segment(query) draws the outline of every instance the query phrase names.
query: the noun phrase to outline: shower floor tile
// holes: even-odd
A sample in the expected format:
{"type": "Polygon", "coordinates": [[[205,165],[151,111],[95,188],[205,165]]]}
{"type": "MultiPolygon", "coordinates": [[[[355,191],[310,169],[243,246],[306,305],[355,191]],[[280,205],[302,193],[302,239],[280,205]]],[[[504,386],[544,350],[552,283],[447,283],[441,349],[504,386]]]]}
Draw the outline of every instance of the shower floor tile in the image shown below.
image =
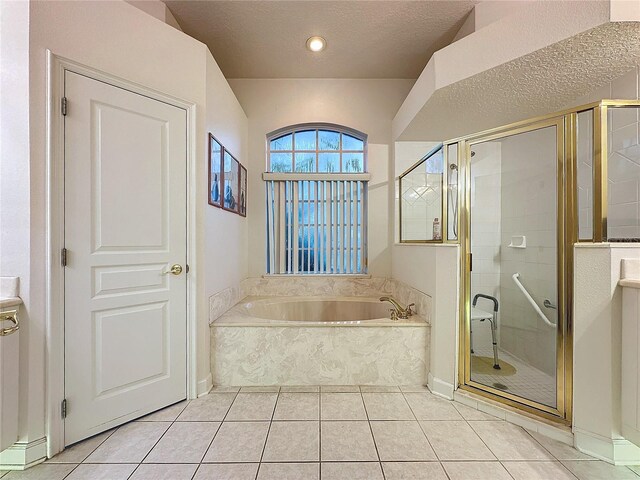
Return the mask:
{"type": "Polygon", "coordinates": [[[0,472],[1,480],[69,480],[86,478],[200,480],[219,478],[238,480],[305,478],[311,480],[349,479],[390,480],[410,478],[439,479],[577,478],[581,480],[604,479],[611,480],[640,478],[632,468],[612,466],[583,454],[570,447],[455,402],[444,400],[423,389],[413,387],[383,388],[384,392],[372,392],[370,387],[342,386],[338,389],[354,393],[319,393],[325,389],[310,388],[265,392],[234,389],[219,389],[198,400],[169,407],[152,415],[76,444],[51,460],[22,472],[0,472]],[[197,457],[185,444],[189,425],[203,434],[187,441],[197,445],[197,457]],[[333,417],[355,416],[358,420],[326,419],[325,411],[333,417]],[[345,410],[338,407],[340,399],[348,400],[345,410]],[[429,407],[438,413],[426,415],[429,407]],[[297,420],[300,416],[314,420],[297,420]]]}
{"type": "MultiPolygon", "coordinates": [[[[556,382],[554,377],[543,372],[528,364],[524,361],[503,350],[499,350],[499,360],[504,361],[516,368],[516,372],[512,375],[488,374],[472,372],[472,379],[481,384],[489,386],[550,406],[555,406],[556,402],[556,382]]],[[[490,348],[475,348],[472,356],[479,356],[493,358],[493,350],[490,348]]]]}

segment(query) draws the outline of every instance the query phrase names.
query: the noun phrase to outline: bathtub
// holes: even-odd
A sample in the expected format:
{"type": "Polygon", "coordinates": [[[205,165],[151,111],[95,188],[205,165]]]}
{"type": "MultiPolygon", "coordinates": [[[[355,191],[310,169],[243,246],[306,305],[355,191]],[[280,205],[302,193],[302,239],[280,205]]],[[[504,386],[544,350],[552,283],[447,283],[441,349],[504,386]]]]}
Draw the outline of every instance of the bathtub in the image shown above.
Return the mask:
{"type": "Polygon", "coordinates": [[[212,377],[214,385],[233,386],[294,385],[425,385],[428,369],[430,327],[424,317],[418,315],[394,321],[389,318],[390,305],[372,297],[246,297],[211,324],[212,377]]]}

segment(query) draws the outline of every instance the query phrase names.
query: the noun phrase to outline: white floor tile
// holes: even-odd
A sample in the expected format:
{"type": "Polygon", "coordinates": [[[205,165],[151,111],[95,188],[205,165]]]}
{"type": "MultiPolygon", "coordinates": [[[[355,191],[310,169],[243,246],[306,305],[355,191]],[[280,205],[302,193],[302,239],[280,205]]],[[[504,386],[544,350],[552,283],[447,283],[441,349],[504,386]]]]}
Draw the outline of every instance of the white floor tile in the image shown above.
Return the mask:
{"type": "Polygon", "coordinates": [[[244,462],[258,462],[260,461],[269,428],[269,422],[225,422],[219,429],[209,450],[207,451],[203,461],[216,463],[217,462],[235,463],[244,462]]]}
{"type": "Polygon", "coordinates": [[[257,393],[255,392],[264,393],[276,393],[280,391],[280,386],[247,386],[245,387],[241,387],[240,390],[241,393],[257,393]]]}
{"type": "Polygon", "coordinates": [[[515,480],[575,480],[575,476],[559,462],[554,462],[539,461],[535,462],[503,462],[503,465],[515,480]]]}
{"type": "Polygon", "coordinates": [[[177,421],[222,421],[227,413],[236,395],[233,393],[211,393],[207,395],[191,401],[181,414],[178,416],[177,421]]]}
{"type": "Polygon", "coordinates": [[[450,480],[512,480],[511,476],[500,462],[443,462],[442,464],[448,475],[450,480]]]}
{"type": "Polygon", "coordinates": [[[365,421],[350,421],[346,422],[337,421],[321,422],[321,461],[378,461],[378,457],[371,432],[369,423],[365,421]]]}
{"type": "Polygon", "coordinates": [[[271,420],[278,395],[277,393],[239,393],[232,405],[226,417],[226,421],[250,421],[271,420]]]}
{"type": "Polygon", "coordinates": [[[502,421],[470,421],[469,423],[473,429],[499,460],[555,460],[552,456],[521,427],[502,421]]]}
{"type": "Polygon", "coordinates": [[[138,467],[130,478],[130,480],[191,480],[198,466],[197,464],[143,464],[138,467]]]}
{"type": "Polygon", "coordinates": [[[320,402],[320,395],[316,393],[290,393],[281,393],[278,398],[273,420],[319,420],[320,402]]]}
{"type": "Polygon", "coordinates": [[[143,463],[197,463],[201,462],[215,435],[220,425],[218,422],[177,422],[171,425],[171,426],[145,459],[143,463]]]}
{"type": "Polygon", "coordinates": [[[539,433],[527,430],[527,432],[557,459],[560,460],[593,460],[593,457],[585,454],[566,444],[548,437],[539,433]]]}
{"type": "Polygon", "coordinates": [[[127,480],[138,465],[136,464],[81,464],[64,480],[127,480]]]}
{"type": "Polygon", "coordinates": [[[80,463],[83,461],[115,431],[115,428],[104,433],[97,435],[68,447],[64,450],[47,461],[47,463],[80,463]]]}
{"type": "Polygon", "coordinates": [[[301,385],[303,386],[283,386],[280,388],[280,392],[299,393],[316,393],[320,391],[320,387],[311,385],[307,386],[301,385]]]}
{"type": "Polygon", "coordinates": [[[193,480],[255,480],[259,464],[257,463],[230,463],[228,464],[201,464],[198,468],[193,480]]]}
{"type": "Polygon", "coordinates": [[[343,385],[331,386],[327,386],[323,385],[319,387],[321,392],[334,393],[360,393],[359,386],[343,385]]]}
{"type": "Polygon", "coordinates": [[[418,420],[462,420],[462,417],[453,405],[453,401],[446,400],[430,393],[406,393],[404,395],[413,413],[418,420]]]}
{"type": "Polygon", "coordinates": [[[600,461],[562,461],[561,463],[580,480],[638,480],[638,476],[628,468],[623,466],[616,466],[600,461]]]}
{"type": "Polygon", "coordinates": [[[296,462],[319,461],[319,422],[307,421],[286,421],[284,422],[273,422],[269,431],[267,441],[262,460],[264,462],[296,462]]]}
{"type": "Polygon", "coordinates": [[[339,463],[322,463],[322,480],[383,480],[383,476],[380,464],[377,462],[341,462],[339,463]]]}
{"type": "Polygon", "coordinates": [[[366,385],[360,385],[360,389],[362,393],[399,393],[401,389],[397,386],[388,386],[366,385]]]}
{"type": "Polygon", "coordinates": [[[405,386],[401,386],[399,387],[402,392],[409,393],[423,393],[430,392],[427,386],[417,385],[407,385],[405,386]]]}
{"type": "Polygon", "coordinates": [[[322,420],[367,420],[367,417],[361,393],[321,393],[321,416],[322,420]]]}
{"type": "Polygon", "coordinates": [[[402,393],[362,393],[366,410],[369,420],[416,420],[402,393]]]}
{"type": "Polygon", "coordinates": [[[479,410],[457,402],[453,402],[454,407],[462,417],[466,420],[498,420],[499,418],[493,415],[483,412],[479,410]]]}
{"type": "Polygon", "coordinates": [[[85,461],[88,463],[140,463],[149,452],[171,424],[167,422],[133,422],[124,425],[117,430],[88,457],[85,461]]]}
{"type": "Polygon", "coordinates": [[[386,480],[447,480],[447,477],[441,464],[437,462],[384,462],[382,464],[386,480]]]}
{"type": "Polygon", "coordinates": [[[190,401],[183,401],[173,405],[157,411],[141,418],[136,421],[175,421],[188,405],[190,401]]]}
{"type": "Polygon", "coordinates": [[[73,464],[55,464],[43,463],[45,464],[40,464],[23,471],[9,471],[1,480],[62,480],[77,466],[73,464]]]}
{"type": "Polygon", "coordinates": [[[298,480],[302,479],[307,480],[318,480],[320,467],[318,463],[261,463],[259,470],[257,480],[298,480]]]}
{"type": "Polygon", "coordinates": [[[438,460],[427,439],[416,421],[372,421],[371,426],[379,456],[381,461],[429,461],[438,460]]]}
{"type": "Polygon", "coordinates": [[[491,452],[480,438],[468,424],[464,421],[422,421],[420,424],[430,443],[441,461],[484,460],[497,460],[491,452]]]}

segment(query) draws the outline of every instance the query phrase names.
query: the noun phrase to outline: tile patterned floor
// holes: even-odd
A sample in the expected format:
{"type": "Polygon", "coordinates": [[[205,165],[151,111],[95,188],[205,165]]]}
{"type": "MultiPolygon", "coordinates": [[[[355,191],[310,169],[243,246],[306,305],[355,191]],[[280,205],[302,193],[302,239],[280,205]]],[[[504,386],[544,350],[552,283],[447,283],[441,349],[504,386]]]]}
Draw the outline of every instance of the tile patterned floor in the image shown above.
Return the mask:
{"type": "MultiPolygon", "coordinates": [[[[492,386],[531,400],[550,406],[555,406],[556,398],[556,383],[555,378],[532,366],[526,362],[512,355],[505,350],[499,349],[499,359],[503,360],[516,367],[516,374],[508,376],[504,375],[500,375],[480,374],[476,372],[472,372],[472,376],[473,380],[486,385],[492,386]],[[497,385],[503,384],[506,388],[497,385]]],[[[493,358],[493,352],[491,348],[481,348],[474,350],[475,355],[493,358]]]]}
{"type": "Polygon", "coordinates": [[[451,480],[597,480],[640,479],[638,467],[616,467],[593,459],[568,446],[470,408],[435,396],[422,387],[342,387],[220,388],[199,399],[180,403],[74,445],[45,463],[23,472],[0,472],[1,480],[250,480],[337,480],[387,480],[410,479],[451,480]]]}

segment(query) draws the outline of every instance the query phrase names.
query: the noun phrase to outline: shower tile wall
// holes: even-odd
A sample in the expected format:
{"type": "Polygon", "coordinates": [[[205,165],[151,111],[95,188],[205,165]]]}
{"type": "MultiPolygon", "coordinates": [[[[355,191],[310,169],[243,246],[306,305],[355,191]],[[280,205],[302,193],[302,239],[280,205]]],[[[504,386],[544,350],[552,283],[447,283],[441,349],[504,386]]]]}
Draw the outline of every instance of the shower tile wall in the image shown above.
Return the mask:
{"type": "Polygon", "coordinates": [[[577,177],[579,221],[579,239],[591,239],[593,235],[593,212],[592,208],[593,174],[593,112],[588,111],[579,113],[577,119],[577,177]]]}
{"type": "Polygon", "coordinates": [[[554,128],[547,128],[507,138],[501,141],[502,173],[501,224],[501,281],[500,285],[501,309],[501,347],[520,359],[550,375],[555,375],[555,330],[547,325],[539,317],[512,279],[514,273],[520,273],[520,280],[550,320],[556,323],[556,311],[542,307],[544,300],[548,299],[553,303],[557,303],[556,284],[556,141],[554,128]],[[526,248],[521,249],[509,247],[513,236],[526,236],[526,248]]]}
{"type": "Polygon", "coordinates": [[[441,192],[442,174],[417,173],[408,175],[402,179],[403,190],[402,195],[402,217],[403,239],[408,240],[432,240],[434,218],[441,217],[441,192]]]}
{"type": "Polygon", "coordinates": [[[640,217],[639,198],[640,176],[640,147],[639,143],[640,115],[640,108],[609,108],[608,115],[608,197],[609,201],[608,220],[608,239],[640,238],[640,217]]]}
{"type": "MultiPolygon", "coordinates": [[[[609,147],[610,163],[613,167],[613,178],[609,178],[610,206],[610,214],[613,214],[613,223],[609,222],[609,238],[618,238],[632,236],[639,237],[638,226],[638,216],[631,217],[637,210],[638,199],[633,200],[634,183],[637,183],[636,166],[630,164],[624,160],[634,155],[632,151],[618,152],[614,151],[611,136],[616,130],[616,145],[623,145],[626,141],[629,147],[636,137],[632,128],[628,128],[632,120],[630,113],[626,112],[614,113],[617,118],[609,118],[609,147]],[[624,185],[616,181],[621,173],[631,175],[626,178],[630,182],[624,185]],[[620,192],[612,197],[611,193],[619,188],[620,192]],[[626,135],[630,136],[626,139],[622,138],[626,135]],[[613,153],[620,153],[619,157],[613,153]]],[[[592,182],[591,175],[591,160],[588,150],[590,133],[586,135],[580,135],[581,130],[579,118],[578,146],[579,206],[579,234],[581,239],[591,238],[592,211],[591,198],[592,182]]],[[[626,74],[598,88],[589,94],[578,99],[567,107],[577,106],[594,102],[604,99],[625,99],[638,100],[640,91],[640,67],[636,67],[626,74]]],[[[630,161],[635,164],[640,162],[637,155],[630,161]]],[[[589,132],[589,125],[584,124],[584,131],[589,132]]]]}
{"type": "MultiPolygon", "coordinates": [[[[471,273],[472,296],[478,293],[482,293],[496,297],[500,303],[500,239],[501,219],[499,213],[501,209],[501,199],[500,190],[501,176],[500,143],[488,142],[474,148],[475,154],[472,160],[472,212],[471,223],[473,247],[473,269],[471,273]]],[[[489,322],[483,322],[473,321],[474,346],[478,349],[491,348],[492,342],[489,322]]],[[[481,298],[476,306],[486,311],[491,311],[492,307],[491,303],[481,298]]]]}

